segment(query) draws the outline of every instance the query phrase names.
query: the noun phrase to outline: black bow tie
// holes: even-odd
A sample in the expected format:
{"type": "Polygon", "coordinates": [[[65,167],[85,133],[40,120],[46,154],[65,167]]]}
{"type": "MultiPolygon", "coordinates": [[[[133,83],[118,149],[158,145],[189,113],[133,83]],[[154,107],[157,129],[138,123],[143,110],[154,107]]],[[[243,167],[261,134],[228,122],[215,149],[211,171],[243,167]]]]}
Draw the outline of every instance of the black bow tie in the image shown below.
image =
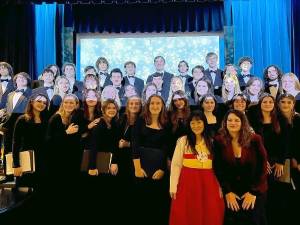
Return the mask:
{"type": "Polygon", "coordinates": [[[277,84],[269,84],[269,87],[277,87],[277,84]]]}
{"type": "Polygon", "coordinates": [[[217,71],[215,70],[209,70],[209,73],[215,73],[216,75],[217,71]]]}
{"type": "Polygon", "coordinates": [[[10,79],[1,79],[1,82],[9,82],[10,79]]]}
{"type": "Polygon", "coordinates": [[[53,91],[54,87],[52,86],[48,87],[45,87],[46,91],[50,89],[52,89],[53,91]]]}
{"type": "Polygon", "coordinates": [[[16,92],[20,92],[24,93],[26,91],[23,89],[16,89],[15,92],[18,93],[16,92]]]}
{"type": "Polygon", "coordinates": [[[242,74],[243,79],[244,78],[247,77],[251,77],[251,75],[249,74],[244,75],[246,74],[242,74]]]}
{"type": "Polygon", "coordinates": [[[135,76],[133,75],[128,75],[128,78],[135,78],[135,76]]]}
{"type": "Polygon", "coordinates": [[[156,72],[156,75],[161,76],[163,76],[164,73],[162,72],[156,72]]]}
{"type": "Polygon", "coordinates": [[[102,75],[106,75],[106,73],[105,72],[101,72],[98,74],[102,75]]]}

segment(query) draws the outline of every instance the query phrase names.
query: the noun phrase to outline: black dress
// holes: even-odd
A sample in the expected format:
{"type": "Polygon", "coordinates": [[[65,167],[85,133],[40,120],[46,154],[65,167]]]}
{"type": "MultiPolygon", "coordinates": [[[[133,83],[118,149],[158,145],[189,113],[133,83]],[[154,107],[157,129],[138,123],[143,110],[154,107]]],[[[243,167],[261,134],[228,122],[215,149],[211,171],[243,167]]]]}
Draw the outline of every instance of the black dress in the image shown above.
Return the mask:
{"type": "Polygon", "coordinates": [[[45,152],[46,151],[45,146],[46,123],[34,123],[31,119],[30,121],[26,120],[24,115],[21,115],[16,122],[13,134],[13,143],[12,147],[13,159],[13,167],[20,167],[19,154],[22,151],[30,150],[34,150],[35,158],[35,164],[36,172],[32,174],[24,174],[20,177],[18,177],[17,182],[17,186],[26,186],[33,187],[37,188],[41,183],[41,178],[43,171],[45,152]]]}

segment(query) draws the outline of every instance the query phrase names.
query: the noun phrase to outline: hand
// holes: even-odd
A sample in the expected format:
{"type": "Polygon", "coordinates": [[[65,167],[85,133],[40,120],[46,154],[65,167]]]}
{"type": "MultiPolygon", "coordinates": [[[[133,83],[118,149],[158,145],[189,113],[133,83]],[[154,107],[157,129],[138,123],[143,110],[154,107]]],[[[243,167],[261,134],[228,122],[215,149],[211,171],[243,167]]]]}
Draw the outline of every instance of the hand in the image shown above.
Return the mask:
{"type": "Polygon", "coordinates": [[[283,165],[278,163],[275,163],[274,176],[277,178],[281,177],[283,174],[283,165]]]}
{"type": "Polygon", "coordinates": [[[158,170],[153,174],[152,179],[155,180],[160,180],[164,175],[164,171],[160,169],[158,170]]]}
{"type": "Polygon", "coordinates": [[[88,172],[89,175],[94,176],[98,176],[98,169],[90,169],[88,172]]]}
{"type": "Polygon", "coordinates": [[[90,123],[89,122],[88,129],[92,129],[94,127],[99,123],[100,119],[101,118],[98,118],[94,120],[90,123]]]}
{"type": "Polygon", "coordinates": [[[170,196],[174,201],[176,198],[176,192],[170,192],[170,196]]]}
{"type": "Polygon", "coordinates": [[[5,114],[6,113],[5,110],[0,110],[0,118],[2,118],[5,114]]]}
{"type": "Polygon", "coordinates": [[[147,177],[147,175],[145,171],[141,168],[140,169],[136,169],[135,171],[135,175],[136,177],[141,178],[147,177]]]}
{"type": "Polygon", "coordinates": [[[123,139],[120,139],[119,144],[119,148],[130,147],[130,142],[127,141],[123,139]]]}
{"type": "Polygon", "coordinates": [[[118,170],[118,165],[116,164],[111,164],[110,169],[110,173],[115,176],[116,174],[117,176],[118,170]]]}
{"type": "Polygon", "coordinates": [[[71,123],[68,127],[66,131],[67,134],[73,134],[78,132],[78,127],[79,129],[78,125],[76,125],[73,123],[71,123]]]}
{"type": "Polygon", "coordinates": [[[241,198],[242,199],[244,199],[242,204],[242,208],[245,210],[248,210],[251,206],[251,209],[254,209],[255,202],[256,200],[256,196],[251,194],[248,192],[244,194],[241,198]]]}
{"type": "Polygon", "coordinates": [[[234,193],[232,192],[230,192],[225,195],[225,196],[227,204],[227,207],[233,211],[239,211],[240,208],[238,203],[237,200],[237,199],[240,200],[240,197],[234,193]]]}
{"type": "Polygon", "coordinates": [[[268,161],[267,164],[267,173],[270,174],[272,173],[272,169],[275,167],[273,165],[272,167],[268,161]]]}
{"type": "Polygon", "coordinates": [[[17,167],[13,169],[14,175],[14,176],[18,177],[22,176],[22,174],[23,172],[21,167],[17,167]]]}
{"type": "Polygon", "coordinates": [[[220,198],[223,198],[223,192],[221,187],[219,187],[219,192],[220,198]]]}

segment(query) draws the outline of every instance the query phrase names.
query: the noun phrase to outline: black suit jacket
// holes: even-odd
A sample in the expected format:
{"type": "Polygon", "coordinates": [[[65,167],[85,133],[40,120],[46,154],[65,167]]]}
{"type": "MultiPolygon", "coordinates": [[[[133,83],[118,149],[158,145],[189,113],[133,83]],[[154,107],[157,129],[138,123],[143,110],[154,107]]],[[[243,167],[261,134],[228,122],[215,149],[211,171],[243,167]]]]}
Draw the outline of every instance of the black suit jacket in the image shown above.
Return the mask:
{"type": "MultiPolygon", "coordinates": [[[[142,92],[144,88],[144,80],[135,76],[134,86],[136,90],[138,95],[141,96],[142,96],[142,92]]],[[[125,86],[130,84],[128,76],[126,76],[122,79],[124,79],[124,86],[125,86]]]]}
{"type": "Polygon", "coordinates": [[[223,83],[223,79],[224,75],[223,76],[223,71],[219,69],[216,70],[216,74],[214,82],[213,83],[212,77],[209,71],[209,69],[206,69],[204,72],[204,74],[211,82],[214,87],[214,94],[217,95],[221,96],[222,95],[221,90],[221,88],[223,83]]]}
{"type": "MultiPolygon", "coordinates": [[[[5,108],[7,103],[7,99],[9,94],[10,93],[15,90],[14,83],[13,85],[13,80],[11,79],[8,83],[6,87],[6,89],[4,93],[2,90],[2,85],[1,85],[0,86],[0,109],[1,109],[5,108]]],[[[0,85],[1,83],[0,81],[0,85]]]]}
{"type": "MultiPolygon", "coordinates": [[[[163,77],[163,82],[162,87],[161,96],[164,100],[166,102],[168,100],[170,88],[171,80],[174,75],[170,73],[166,72],[164,72],[163,77]]],[[[155,74],[156,73],[149,75],[147,79],[147,82],[145,83],[149,83],[152,82],[153,78],[153,77],[155,74]]]]}
{"type": "MultiPolygon", "coordinates": [[[[244,91],[246,86],[246,83],[243,78],[243,75],[239,74],[238,75],[238,79],[241,91],[244,91]]],[[[255,76],[251,74],[250,73],[250,78],[255,76]]]]}

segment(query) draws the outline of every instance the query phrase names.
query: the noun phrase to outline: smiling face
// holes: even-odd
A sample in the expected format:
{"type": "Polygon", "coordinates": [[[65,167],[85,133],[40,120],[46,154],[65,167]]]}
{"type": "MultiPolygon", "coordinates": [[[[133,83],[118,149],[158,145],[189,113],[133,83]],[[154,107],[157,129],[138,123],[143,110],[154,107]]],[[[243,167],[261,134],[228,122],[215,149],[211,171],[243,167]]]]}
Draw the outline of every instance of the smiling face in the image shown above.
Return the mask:
{"type": "Polygon", "coordinates": [[[43,72],[42,79],[43,81],[44,79],[44,83],[51,84],[53,83],[54,79],[54,74],[50,72],[45,72],[44,74],[43,72]]]}
{"type": "Polygon", "coordinates": [[[115,88],[112,86],[107,86],[103,89],[102,94],[102,98],[105,99],[115,99],[116,97],[116,93],[117,93],[115,88]]]}
{"type": "Polygon", "coordinates": [[[125,70],[126,74],[131,76],[135,75],[136,70],[135,66],[131,63],[130,63],[125,66],[125,70]]]}
{"type": "Polygon", "coordinates": [[[216,106],[214,99],[210,97],[207,97],[203,102],[202,106],[205,113],[206,112],[213,112],[215,108],[215,104],[216,106]]]}
{"type": "Polygon", "coordinates": [[[9,75],[9,72],[6,66],[2,65],[0,67],[0,76],[3,76],[4,77],[9,75]]]}
{"type": "Polygon", "coordinates": [[[274,106],[275,104],[273,99],[271,98],[273,97],[267,97],[263,98],[263,99],[261,103],[261,108],[262,112],[272,112],[274,108],[274,106]]]}
{"type": "Polygon", "coordinates": [[[278,104],[279,108],[282,113],[284,113],[288,114],[293,112],[295,104],[294,105],[294,101],[289,98],[285,97],[281,99],[278,104]]]}
{"type": "Polygon", "coordinates": [[[245,112],[247,104],[246,102],[242,97],[238,96],[233,102],[233,109],[243,112],[245,112]]]}
{"type": "Polygon", "coordinates": [[[64,98],[63,102],[62,105],[63,103],[63,108],[65,112],[70,113],[72,113],[77,107],[77,103],[75,98],[71,96],[66,96],[68,97],[64,98]]]}
{"type": "Polygon", "coordinates": [[[149,85],[146,90],[145,95],[146,93],[146,100],[148,100],[150,96],[156,94],[157,92],[157,90],[155,86],[153,85],[149,85]]]}
{"type": "Polygon", "coordinates": [[[254,96],[259,94],[261,90],[262,86],[261,82],[258,80],[254,80],[253,82],[249,87],[249,92],[251,95],[255,95],[254,96]]]}
{"type": "Polygon", "coordinates": [[[138,113],[141,109],[141,100],[137,98],[132,98],[130,99],[129,99],[127,104],[128,106],[128,110],[129,112],[134,114],[138,113]]]}
{"type": "Polygon", "coordinates": [[[162,110],[163,104],[162,100],[158,97],[155,96],[151,98],[149,106],[149,110],[152,115],[159,115],[162,110]]]}
{"type": "Polygon", "coordinates": [[[134,87],[135,86],[129,85],[128,84],[125,88],[125,96],[129,98],[130,97],[136,95],[137,95],[136,91],[134,87]]]}
{"type": "Polygon", "coordinates": [[[204,129],[204,122],[198,118],[193,118],[190,123],[190,125],[192,132],[196,135],[201,135],[203,133],[204,129]]]}
{"type": "Polygon", "coordinates": [[[111,76],[111,80],[114,86],[121,86],[122,78],[122,77],[121,73],[117,72],[112,72],[111,76]]]}
{"type": "Polygon", "coordinates": [[[100,61],[99,65],[98,66],[99,71],[106,72],[108,69],[108,65],[104,62],[100,61]]]}
{"type": "Polygon", "coordinates": [[[173,98],[174,106],[175,104],[176,109],[180,110],[184,109],[185,105],[185,102],[183,97],[179,95],[175,94],[173,98]]]}
{"type": "Polygon", "coordinates": [[[112,119],[117,115],[117,109],[115,105],[116,104],[110,103],[109,103],[105,109],[104,112],[104,114],[107,118],[112,119]]]}
{"type": "Polygon", "coordinates": [[[194,80],[200,80],[204,75],[201,69],[199,68],[195,68],[193,71],[192,75],[194,80]]]}
{"type": "Polygon", "coordinates": [[[182,78],[176,77],[174,78],[172,78],[171,83],[171,89],[174,94],[175,91],[182,90],[183,90],[183,83],[181,79],[182,78]]]}
{"type": "Polygon", "coordinates": [[[268,78],[272,81],[277,79],[278,77],[278,73],[275,67],[272,66],[268,68],[267,73],[268,78]]]}
{"type": "Polygon", "coordinates": [[[69,65],[67,65],[64,69],[64,73],[68,79],[74,79],[75,77],[75,70],[73,66],[69,65]]]}
{"type": "Polygon", "coordinates": [[[242,124],[241,120],[238,116],[233,113],[230,113],[227,118],[226,123],[227,130],[231,133],[237,133],[241,130],[241,126],[242,124]]]}
{"type": "Polygon", "coordinates": [[[34,110],[38,112],[41,112],[45,110],[47,106],[48,101],[47,100],[44,96],[37,96],[32,102],[33,111],[34,110]]]}
{"type": "Polygon", "coordinates": [[[97,81],[92,77],[87,77],[85,80],[85,85],[86,89],[96,89],[97,87],[97,81]]]}
{"type": "Polygon", "coordinates": [[[188,67],[186,63],[185,62],[181,62],[178,67],[178,71],[182,74],[186,74],[188,70],[188,67]]]}
{"type": "Polygon", "coordinates": [[[294,80],[291,76],[283,76],[282,80],[282,84],[283,90],[287,92],[288,93],[295,91],[295,84],[296,84],[294,80]]]}
{"type": "Polygon", "coordinates": [[[91,107],[95,107],[96,106],[98,101],[97,96],[95,92],[95,91],[90,90],[90,91],[87,92],[86,97],[86,102],[87,106],[91,107]]]}
{"type": "Polygon", "coordinates": [[[242,71],[248,73],[250,70],[252,66],[252,64],[248,61],[243,61],[245,62],[241,63],[240,67],[242,71]]]}
{"type": "Polygon", "coordinates": [[[70,87],[70,85],[69,81],[65,78],[61,78],[58,82],[58,88],[60,92],[67,93],[70,87]]]}
{"type": "Polygon", "coordinates": [[[154,64],[157,71],[163,71],[164,70],[165,62],[163,58],[159,57],[157,59],[156,57],[154,64]]]}
{"type": "Polygon", "coordinates": [[[203,81],[200,81],[197,83],[196,90],[198,94],[199,95],[201,96],[207,94],[209,89],[208,86],[207,82],[203,81]]]}
{"type": "Polygon", "coordinates": [[[217,67],[218,59],[219,58],[215,55],[210,56],[207,60],[207,62],[210,68],[213,68],[217,67]]]}
{"type": "Polygon", "coordinates": [[[18,89],[27,87],[28,81],[26,77],[22,75],[18,75],[16,79],[16,84],[18,89]]]}
{"type": "Polygon", "coordinates": [[[229,78],[226,79],[224,85],[225,85],[225,89],[229,92],[234,92],[234,90],[235,84],[233,79],[229,77],[229,78]]]}

